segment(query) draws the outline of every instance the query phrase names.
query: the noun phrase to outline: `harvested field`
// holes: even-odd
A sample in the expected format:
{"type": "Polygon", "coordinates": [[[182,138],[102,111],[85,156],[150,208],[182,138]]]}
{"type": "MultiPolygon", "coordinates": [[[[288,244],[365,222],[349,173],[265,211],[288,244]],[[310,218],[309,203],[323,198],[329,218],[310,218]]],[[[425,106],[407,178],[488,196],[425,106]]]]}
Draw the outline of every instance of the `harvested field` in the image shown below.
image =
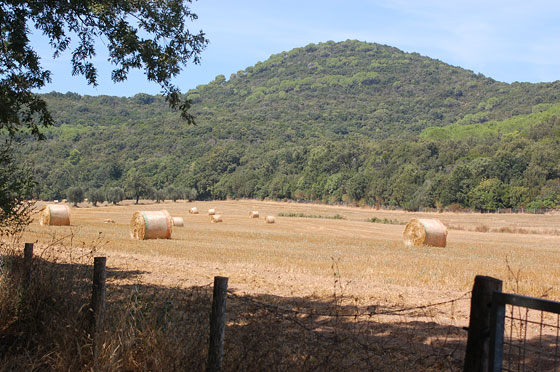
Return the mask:
{"type": "MultiPolygon", "coordinates": [[[[133,279],[115,275],[108,280],[113,284],[140,284],[162,288],[187,288],[211,284],[215,275],[228,276],[233,299],[247,296],[267,304],[308,309],[313,305],[318,313],[329,311],[331,304],[341,305],[351,315],[355,310],[366,317],[374,309],[388,308],[400,309],[445,302],[441,307],[394,313],[375,313],[374,324],[398,324],[401,332],[405,329],[410,330],[401,337],[417,336],[421,345],[427,345],[437,337],[446,339],[460,354],[466,333],[460,329],[468,324],[469,294],[476,274],[498,277],[504,281],[504,291],[560,300],[560,236],[549,232],[560,226],[560,215],[506,215],[447,213],[412,213],[348,207],[242,200],[187,203],[183,202],[133,205],[72,208],[72,226],[50,227],[33,223],[24,237],[24,241],[36,241],[38,248],[52,240],[52,235],[73,234],[75,241],[87,243],[99,239],[103,240],[99,254],[108,255],[107,264],[111,269],[134,272],[133,279]],[[413,218],[437,218],[448,226],[462,226],[461,230],[449,229],[446,248],[430,247],[406,247],[402,240],[403,225],[367,222],[373,218],[405,222],[413,218]],[[171,215],[184,218],[185,228],[174,230],[171,239],[138,241],[129,237],[129,220],[135,211],[167,209],[171,215]],[[524,234],[468,231],[482,224],[494,230],[507,226],[523,227],[540,233],[524,234]],[[225,220],[219,224],[212,224],[207,215],[193,215],[188,212],[194,204],[201,210],[207,210],[210,206],[217,208],[225,220]],[[275,225],[247,218],[247,210],[258,210],[263,215],[275,216],[275,225]],[[281,217],[282,213],[286,215],[326,216],[341,215],[341,219],[281,217]],[[453,335],[443,334],[445,326],[453,326],[453,335]],[[433,336],[434,325],[441,328],[441,334],[433,336]],[[426,325],[411,330],[407,324],[426,325]],[[108,219],[114,220],[114,224],[104,223],[108,219]]],[[[240,302],[230,308],[233,313],[244,303],[240,302]]],[[[452,362],[458,367],[460,356],[452,362]]]]}
{"type": "Polygon", "coordinates": [[[438,218],[446,225],[476,226],[482,224],[494,228],[506,226],[523,226],[529,229],[546,231],[560,226],[560,215],[429,213],[417,213],[307,204],[246,201],[214,201],[210,203],[196,202],[199,209],[208,209],[208,205],[217,205],[225,219],[219,226],[212,225],[206,215],[190,215],[191,202],[152,204],[72,208],[72,226],[50,227],[33,223],[24,237],[29,241],[47,241],[52,233],[62,234],[73,230],[80,241],[94,240],[101,234],[107,243],[104,247],[110,265],[118,265],[121,260],[150,266],[146,279],[164,283],[208,284],[215,275],[229,276],[232,285],[253,292],[306,295],[332,292],[333,259],[337,260],[339,273],[349,294],[366,297],[381,295],[379,291],[397,294],[428,291],[435,293],[461,292],[469,290],[476,274],[495,276],[504,280],[506,289],[512,290],[514,283],[508,282],[509,268],[521,276],[515,284],[522,294],[537,296],[547,293],[549,298],[560,299],[560,236],[544,234],[518,234],[449,230],[447,248],[427,247],[405,247],[401,239],[404,226],[366,222],[371,216],[406,221],[412,218],[438,218]],[[186,228],[175,231],[171,240],[136,241],[131,239],[128,231],[131,215],[138,210],[159,210],[166,208],[171,215],[184,218],[186,228]],[[247,218],[246,210],[257,209],[264,215],[295,212],[316,215],[342,214],[346,220],[277,217],[273,227],[247,218]],[[160,268],[173,271],[173,278],[158,275],[160,268]],[[105,219],[115,220],[115,224],[104,224],[105,219]]]}

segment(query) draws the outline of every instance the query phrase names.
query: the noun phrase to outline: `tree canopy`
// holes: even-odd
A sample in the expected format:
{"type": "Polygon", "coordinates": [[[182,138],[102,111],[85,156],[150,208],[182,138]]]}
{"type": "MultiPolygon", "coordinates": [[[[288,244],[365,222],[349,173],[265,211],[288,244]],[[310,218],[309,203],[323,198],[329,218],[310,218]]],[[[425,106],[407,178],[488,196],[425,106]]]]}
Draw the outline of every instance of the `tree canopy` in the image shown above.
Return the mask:
{"type": "Polygon", "coordinates": [[[41,67],[40,57],[32,47],[29,37],[32,27],[40,30],[49,40],[55,59],[63,54],[76,42],[71,52],[72,74],[84,76],[89,84],[97,85],[97,69],[92,61],[96,53],[96,41],[101,39],[108,49],[109,61],[114,67],[111,77],[114,82],[125,81],[131,69],[143,69],[148,79],[161,85],[163,94],[170,105],[181,110],[181,115],[189,122],[193,121],[188,100],[181,100],[178,89],[171,81],[187,62],[200,63],[199,55],[207,43],[204,32],[192,33],[187,29],[187,21],[198,19],[188,6],[191,1],[176,0],[162,1],[139,0],[135,1],[125,0],[106,1],[86,0],[51,0],[23,2],[18,0],[8,0],[0,2],[0,33],[2,52],[0,63],[0,126],[11,134],[26,127],[36,136],[40,136],[39,127],[52,124],[52,118],[43,99],[32,91],[51,81],[50,72],[41,67]]]}
{"type": "MultiPolygon", "coordinates": [[[[31,1],[5,0],[0,2],[0,139],[4,140],[2,147],[6,153],[11,138],[19,134],[30,134],[38,139],[43,137],[42,129],[51,126],[54,122],[43,96],[33,93],[51,81],[51,73],[41,65],[41,58],[34,49],[30,41],[30,34],[35,28],[47,37],[55,58],[70,52],[73,75],[83,75],[89,85],[97,85],[98,71],[93,61],[99,44],[104,44],[108,51],[108,61],[114,66],[110,77],[115,83],[126,80],[130,71],[134,69],[143,70],[148,80],[158,83],[169,106],[179,110],[181,118],[192,124],[194,119],[189,110],[191,101],[181,96],[179,89],[172,81],[188,62],[199,64],[201,52],[208,42],[203,32],[192,33],[187,27],[188,22],[196,20],[197,16],[190,9],[191,0],[175,0],[160,1],[142,0],[116,0],[112,1],[92,0],[53,0],[31,1]]],[[[14,195],[15,189],[0,195],[1,209],[5,212],[23,195],[14,195]]],[[[4,185],[14,184],[14,181],[3,181],[4,185]]]]}

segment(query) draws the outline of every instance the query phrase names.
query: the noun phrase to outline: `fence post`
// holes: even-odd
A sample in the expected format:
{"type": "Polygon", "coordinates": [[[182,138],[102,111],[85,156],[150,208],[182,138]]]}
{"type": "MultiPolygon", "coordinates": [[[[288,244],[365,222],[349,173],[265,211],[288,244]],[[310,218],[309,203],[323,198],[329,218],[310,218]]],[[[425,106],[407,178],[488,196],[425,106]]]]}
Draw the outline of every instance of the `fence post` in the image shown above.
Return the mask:
{"type": "Polygon", "coordinates": [[[490,339],[490,325],[492,298],[493,292],[501,292],[502,288],[502,281],[498,279],[486,276],[477,275],[474,282],[471,300],[470,318],[464,368],[464,372],[488,372],[490,339]]]}
{"type": "Polygon", "coordinates": [[[103,326],[104,314],[105,310],[106,290],[105,281],[106,283],[106,257],[94,257],[93,285],[90,312],[91,310],[90,326],[89,330],[93,340],[93,354],[95,359],[97,355],[98,341],[97,339],[99,332],[103,326]]]}
{"type": "Polygon", "coordinates": [[[494,293],[493,295],[491,313],[491,332],[489,358],[490,356],[489,372],[501,372],[502,370],[504,338],[505,318],[505,304],[498,301],[497,298],[498,294],[494,293]]]}
{"type": "Polygon", "coordinates": [[[25,243],[24,250],[24,285],[27,286],[30,284],[32,277],[33,251],[34,243],[25,243]]]}
{"type": "Polygon", "coordinates": [[[214,279],[213,298],[210,322],[210,333],[208,357],[207,372],[218,372],[222,371],[222,361],[224,344],[224,340],[226,317],[226,308],[227,292],[228,278],[217,276],[214,279]]]}

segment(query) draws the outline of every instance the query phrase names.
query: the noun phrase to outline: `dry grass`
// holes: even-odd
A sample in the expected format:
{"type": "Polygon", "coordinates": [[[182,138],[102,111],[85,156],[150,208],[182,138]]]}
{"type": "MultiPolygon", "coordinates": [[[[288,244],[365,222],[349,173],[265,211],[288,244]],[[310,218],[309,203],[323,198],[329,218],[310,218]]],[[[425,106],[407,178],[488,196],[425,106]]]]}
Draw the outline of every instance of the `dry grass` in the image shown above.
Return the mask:
{"type": "MultiPolygon", "coordinates": [[[[229,276],[232,295],[229,301],[225,364],[227,370],[418,370],[459,370],[468,316],[468,296],[475,274],[491,275],[504,280],[504,290],[559,300],[560,236],[542,234],[534,235],[450,230],[447,248],[407,248],[402,241],[403,226],[368,223],[372,209],[251,201],[164,203],[171,215],[184,217],[185,228],[174,230],[171,240],[136,241],[129,238],[129,219],[135,210],[161,210],[162,204],[72,208],[72,227],[53,227],[33,223],[24,237],[24,241],[35,241],[39,251],[49,251],[53,233],[72,235],[72,247],[86,247],[97,240],[98,254],[107,255],[111,274],[108,279],[109,312],[105,343],[100,358],[105,370],[166,370],[188,366],[190,370],[202,370],[204,365],[209,299],[209,285],[215,275],[229,276]],[[211,224],[207,215],[189,215],[188,210],[195,205],[201,210],[214,205],[225,218],[222,224],[211,224]],[[249,210],[259,210],[261,214],[277,216],[275,225],[247,218],[249,210]],[[280,217],[280,213],[311,215],[342,215],[344,220],[280,217]],[[420,306],[445,301],[441,306],[426,308],[420,306]],[[417,310],[395,311],[417,306],[417,310]],[[106,219],[115,220],[114,224],[104,223],[106,219]],[[447,303],[452,298],[462,299],[447,303]]],[[[524,226],[528,229],[552,229],[560,225],[560,215],[493,215],[375,211],[377,218],[404,221],[410,219],[436,217],[446,224],[474,228],[483,224],[491,230],[507,226],[524,226]]],[[[46,370],[88,370],[92,362],[84,357],[80,368],[71,368],[62,356],[68,347],[48,344],[57,358],[46,370]]],[[[87,340],[67,350],[84,353],[88,346],[87,340]]],[[[79,300],[67,309],[74,312],[83,297],[77,285],[75,292],[79,300]]],[[[79,330],[78,321],[70,317],[69,326],[79,330]]],[[[62,254],[68,258],[75,249],[62,254]]]]}
{"type": "Polygon", "coordinates": [[[560,265],[560,236],[496,233],[491,230],[507,226],[523,227],[530,230],[542,229],[546,231],[560,225],[560,215],[491,215],[451,213],[411,213],[388,211],[375,211],[376,217],[404,221],[413,218],[436,217],[448,226],[460,225],[469,228],[485,224],[491,231],[485,233],[450,230],[447,248],[406,248],[402,241],[402,226],[369,223],[364,221],[371,216],[371,209],[302,204],[247,201],[214,201],[209,202],[132,205],[72,209],[72,227],[46,227],[33,223],[25,237],[27,241],[45,242],[53,230],[62,233],[74,230],[78,238],[87,243],[101,236],[107,243],[104,248],[109,264],[147,271],[142,279],[160,285],[205,285],[211,283],[214,275],[226,275],[236,287],[249,293],[270,293],[278,295],[329,295],[332,291],[330,279],[332,258],[340,259],[339,270],[348,294],[357,295],[363,298],[405,295],[415,304],[420,299],[432,300],[455,295],[471,288],[474,276],[480,274],[498,277],[509,287],[506,257],[509,265],[522,273],[519,289],[523,294],[538,296],[546,292],[551,298],[560,299],[560,277],[556,274],[560,265]],[[185,218],[185,227],[174,231],[171,240],[136,241],[129,238],[129,220],[135,210],[158,210],[164,207],[173,215],[185,218]],[[205,215],[189,215],[188,210],[195,205],[201,211],[212,205],[219,209],[225,221],[215,226],[205,215]],[[268,225],[246,218],[248,211],[257,209],[264,215],[276,215],[276,224],[268,225]],[[343,215],[345,220],[280,217],[281,213],[287,214],[300,213],[306,215],[343,215]],[[115,224],[103,223],[106,218],[114,220],[115,224]]]}

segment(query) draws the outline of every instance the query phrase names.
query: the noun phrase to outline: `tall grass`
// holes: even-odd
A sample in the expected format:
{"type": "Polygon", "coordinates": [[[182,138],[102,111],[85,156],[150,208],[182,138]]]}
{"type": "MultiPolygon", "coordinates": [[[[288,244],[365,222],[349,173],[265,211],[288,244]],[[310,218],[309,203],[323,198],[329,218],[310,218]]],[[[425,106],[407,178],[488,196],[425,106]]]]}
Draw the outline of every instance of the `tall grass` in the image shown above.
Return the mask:
{"type": "MultiPolygon", "coordinates": [[[[5,258],[0,278],[0,371],[204,371],[206,362],[211,290],[209,286],[184,288],[156,286],[135,281],[137,272],[112,268],[108,261],[107,302],[104,327],[100,332],[101,347],[94,360],[92,350],[92,335],[87,333],[93,257],[100,242],[92,242],[91,246],[74,246],[72,235],[59,238],[54,237],[50,245],[38,247],[31,282],[24,282],[20,246],[2,245],[2,254],[5,258]]],[[[461,340],[449,344],[445,341],[450,334],[462,334],[459,327],[435,324],[433,316],[426,322],[407,323],[405,313],[376,312],[384,306],[363,307],[353,298],[344,296],[339,274],[335,272],[333,299],[254,296],[229,292],[224,365],[224,371],[367,371],[429,371],[436,365],[448,371],[460,371],[461,340]],[[390,316],[398,316],[399,322],[386,322],[390,316]]]]}

